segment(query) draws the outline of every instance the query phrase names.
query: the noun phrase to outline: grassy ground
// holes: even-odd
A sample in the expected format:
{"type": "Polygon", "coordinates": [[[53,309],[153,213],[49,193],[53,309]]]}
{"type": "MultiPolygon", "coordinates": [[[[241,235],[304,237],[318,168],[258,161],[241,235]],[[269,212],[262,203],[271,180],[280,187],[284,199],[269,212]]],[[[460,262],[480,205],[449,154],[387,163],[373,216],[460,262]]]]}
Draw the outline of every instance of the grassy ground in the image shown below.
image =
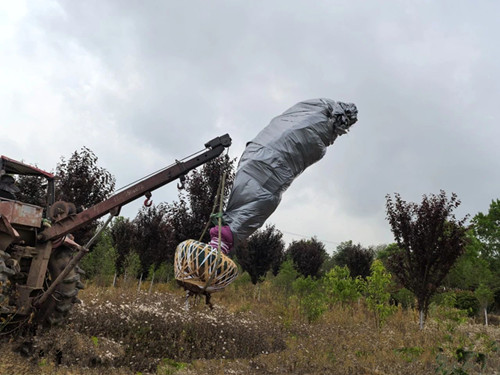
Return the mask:
{"type": "Polygon", "coordinates": [[[33,374],[105,374],[109,375],[146,374],[426,374],[500,374],[500,326],[485,327],[465,318],[455,310],[434,308],[423,332],[418,329],[418,317],[414,311],[397,310],[380,329],[376,327],[375,319],[362,302],[347,306],[334,306],[313,323],[308,323],[301,311],[297,299],[284,297],[267,281],[259,289],[246,282],[237,282],[225,291],[212,297],[215,307],[212,311],[201,301],[186,312],[183,292],[170,285],[156,286],[150,294],[146,283],[140,293],[134,288],[107,288],[89,287],[79,295],[84,302],[76,307],[67,326],[41,333],[29,340],[25,337],[2,337],[0,349],[0,375],[33,374]],[[24,343],[30,354],[23,357],[14,350],[24,343]]]}

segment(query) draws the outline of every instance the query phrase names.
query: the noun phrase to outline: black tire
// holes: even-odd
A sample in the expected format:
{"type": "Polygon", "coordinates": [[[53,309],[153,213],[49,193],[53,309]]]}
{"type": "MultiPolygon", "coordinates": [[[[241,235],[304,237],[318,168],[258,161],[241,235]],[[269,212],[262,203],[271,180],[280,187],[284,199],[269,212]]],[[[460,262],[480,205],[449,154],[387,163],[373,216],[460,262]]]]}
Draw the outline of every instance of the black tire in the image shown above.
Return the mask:
{"type": "Polygon", "coordinates": [[[5,313],[9,312],[8,306],[9,296],[8,297],[9,292],[8,288],[10,283],[9,278],[15,274],[16,272],[9,267],[5,262],[11,257],[6,253],[0,250],[0,313],[5,313]]]}
{"type": "MultiPolygon", "coordinates": [[[[79,289],[83,289],[83,285],[80,280],[80,276],[83,272],[77,265],[56,288],[52,295],[47,299],[37,312],[38,322],[47,327],[61,325],[64,323],[65,319],[71,310],[74,304],[80,302],[77,297],[79,289]]],[[[48,264],[48,271],[50,278],[47,283],[49,286],[58,276],[65,268],[67,264],[71,261],[74,251],[68,247],[62,246],[57,248],[53,251],[48,264]]]]}

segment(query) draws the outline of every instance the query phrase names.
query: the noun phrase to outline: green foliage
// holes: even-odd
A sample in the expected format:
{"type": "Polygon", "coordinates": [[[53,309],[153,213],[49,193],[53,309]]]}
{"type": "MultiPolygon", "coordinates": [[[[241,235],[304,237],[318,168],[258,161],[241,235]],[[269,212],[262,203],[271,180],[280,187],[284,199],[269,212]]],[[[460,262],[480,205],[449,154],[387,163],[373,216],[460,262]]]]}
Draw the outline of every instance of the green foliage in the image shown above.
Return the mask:
{"type": "Polygon", "coordinates": [[[187,365],[186,363],[178,362],[174,360],[165,357],[157,367],[157,371],[156,373],[160,375],[172,375],[183,369],[185,369],[187,365]]]}
{"type": "Polygon", "coordinates": [[[346,267],[334,266],[322,279],[325,291],[331,304],[339,303],[343,304],[354,301],[359,298],[364,287],[364,281],[358,277],[353,279],[350,275],[349,269],[346,267]]]}
{"type": "Polygon", "coordinates": [[[155,282],[160,283],[164,283],[168,282],[172,279],[174,278],[174,267],[172,263],[168,262],[162,262],[155,270],[153,264],[150,268],[150,273],[148,277],[149,280],[153,279],[152,278],[151,268],[153,268],[154,272],[154,278],[155,282]]]}
{"type": "Polygon", "coordinates": [[[477,237],[483,246],[482,251],[482,255],[487,258],[492,258],[498,260],[500,257],[500,199],[492,200],[487,214],[479,213],[472,219],[474,226],[474,230],[477,237]]]}
{"type": "Polygon", "coordinates": [[[424,348],[416,346],[417,347],[404,347],[396,349],[394,349],[394,352],[400,356],[407,362],[412,362],[418,359],[423,353],[425,351],[424,348]]]}
{"type": "Polygon", "coordinates": [[[481,281],[496,285],[500,285],[500,199],[492,200],[487,214],[479,213],[472,219],[474,233],[480,243],[480,257],[488,262],[487,263],[491,272],[491,281],[485,280],[481,280],[481,281]]]}
{"type": "Polygon", "coordinates": [[[81,259],[80,265],[86,273],[87,278],[95,280],[99,285],[106,286],[110,285],[116,272],[116,265],[117,253],[112,244],[111,234],[109,230],[105,228],[101,233],[96,243],[91,252],[81,259]]]}
{"type": "Polygon", "coordinates": [[[439,354],[436,357],[436,362],[438,366],[436,369],[436,373],[442,375],[468,375],[472,371],[482,373],[482,371],[486,366],[486,356],[484,353],[468,350],[462,347],[458,347],[455,351],[453,356],[451,357],[444,354],[441,349],[439,354]]]}
{"type": "Polygon", "coordinates": [[[464,254],[459,257],[451,269],[444,282],[444,284],[452,288],[456,288],[466,290],[475,288],[481,283],[491,283],[493,280],[493,274],[490,269],[490,264],[488,260],[481,256],[482,243],[476,238],[473,231],[469,230],[467,233],[467,243],[464,254]]]}
{"type": "Polygon", "coordinates": [[[390,297],[390,293],[388,290],[391,283],[391,275],[385,268],[380,260],[376,260],[372,263],[371,270],[371,276],[366,277],[365,296],[368,309],[374,313],[377,326],[380,328],[388,317],[396,310],[396,307],[389,304],[390,297]]]}
{"type": "Polygon", "coordinates": [[[405,288],[402,288],[392,294],[392,298],[399,303],[402,307],[404,309],[414,308],[415,306],[415,296],[412,292],[405,288]]]}
{"type": "Polygon", "coordinates": [[[432,297],[432,303],[434,303],[440,306],[446,307],[449,308],[455,308],[456,302],[456,293],[452,291],[447,291],[449,292],[445,292],[436,294],[432,297]]]}
{"type": "Polygon", "coordinates": [[[494,299],[494,292],[483,283],[481,283],[478,288],[474,291],[474,295],[478,301],[480,306],[484,309],[488,306],[488,304],[492,303],[494,299]]]}
{"type": "Polygon", "coordinates": [[[311,323],[319,319],[328,308],[326,296],[322,289],[321,282],[312,278],[310,275],[306,277],[300,277],[295,280],[292,285],[292,289],[298,298],[301,311],[309,323],[311,323]]]}
{"type": "Polygon", "coordinates": [[[455,305],[456,308],[466,311],[468,316],[472,317],[476,316],[479,310],[480,306],[478,299],[475,296],[473,292],[469,291],[457,291],[455,294],[456,298],[455,305]]]}
{"type": "Polygon", "coordinates": [[[288,261],[283,262],[281,266],[278,274],[272,281],[273,285],[278,288],[281,293],[286,296],[290,296],[292,292],[292,285],[295,280],[299,277],[299,274],[293,265],[293,262],[290,260],[286,260],[288,261]]]}
{"type": "Polygon", "coordinates": [[[229,287],[235,290],[236,291],[238,291],[245,288],[245,287],[251,283],[251,277],[248,273],[241,270],[239,270],[239,275],[233,283],[231,283],[229,287]]]}
{"type": "Polygon", "coordinates": [[[134,251],[130,251],[128,255],[125,258],[123,266],[123,271],[126,278],[132,278],[134,279],[138,277],[142,267],[139,255],[134,251]]]}
{"type": "Polygon", "coordinates": [[[389,259],[395,254],[402,251],[395,242],[390,244],[380,249],[376,254],[376,259],[377,259],[381,260],[383,264],[384,264],[387,268],[389,259]]]}

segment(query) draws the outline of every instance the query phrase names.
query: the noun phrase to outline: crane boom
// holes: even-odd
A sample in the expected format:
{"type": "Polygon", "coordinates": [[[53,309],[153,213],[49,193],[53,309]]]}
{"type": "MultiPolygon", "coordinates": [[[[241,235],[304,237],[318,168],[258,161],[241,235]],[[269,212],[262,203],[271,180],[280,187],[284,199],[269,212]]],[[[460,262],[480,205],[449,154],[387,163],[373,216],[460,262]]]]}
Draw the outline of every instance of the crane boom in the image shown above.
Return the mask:
{"type": "Polygon", "coordinates": [[[77,214],[70,215],[63,219],[52,224],[52,226],[39,233],[38,240],[42,242],[49,241],[61,237],[90,222],[101,217],[110,212],[146,194],[146,195],[154,190],[171,182],[176,179],[185,175],[193,169],[219,156],[225,149],[231,145],[231,139],[229,135],[225,134],[210,141],[205,144],[207,150],[185,161],[177,162],[168,168],[164,169],[99,203],[77,214]]]}

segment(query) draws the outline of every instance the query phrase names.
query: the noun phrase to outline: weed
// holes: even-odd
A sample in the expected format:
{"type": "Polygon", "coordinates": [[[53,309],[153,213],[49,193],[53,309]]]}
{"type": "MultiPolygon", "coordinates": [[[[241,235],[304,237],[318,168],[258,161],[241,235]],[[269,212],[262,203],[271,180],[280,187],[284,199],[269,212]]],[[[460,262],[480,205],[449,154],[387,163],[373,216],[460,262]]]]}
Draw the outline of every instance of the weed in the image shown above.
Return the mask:
{"type": "Polygon", "coordinates": [[[416,360],[421,356],[424,351],[424,348],[420,347],[404,347],[402,348],[394,349],[394,352],[399,355],[407,362],[412,362],[416,360]]]}
{"type": "Polygon", "coordinates": [[[181,370],[185,368],[186,368],[187,364],[181,362],[177,362],[174,360],[165,357],[157,367],[157,371],[156,369],[158,375],[172,375],[181,370]]]}

